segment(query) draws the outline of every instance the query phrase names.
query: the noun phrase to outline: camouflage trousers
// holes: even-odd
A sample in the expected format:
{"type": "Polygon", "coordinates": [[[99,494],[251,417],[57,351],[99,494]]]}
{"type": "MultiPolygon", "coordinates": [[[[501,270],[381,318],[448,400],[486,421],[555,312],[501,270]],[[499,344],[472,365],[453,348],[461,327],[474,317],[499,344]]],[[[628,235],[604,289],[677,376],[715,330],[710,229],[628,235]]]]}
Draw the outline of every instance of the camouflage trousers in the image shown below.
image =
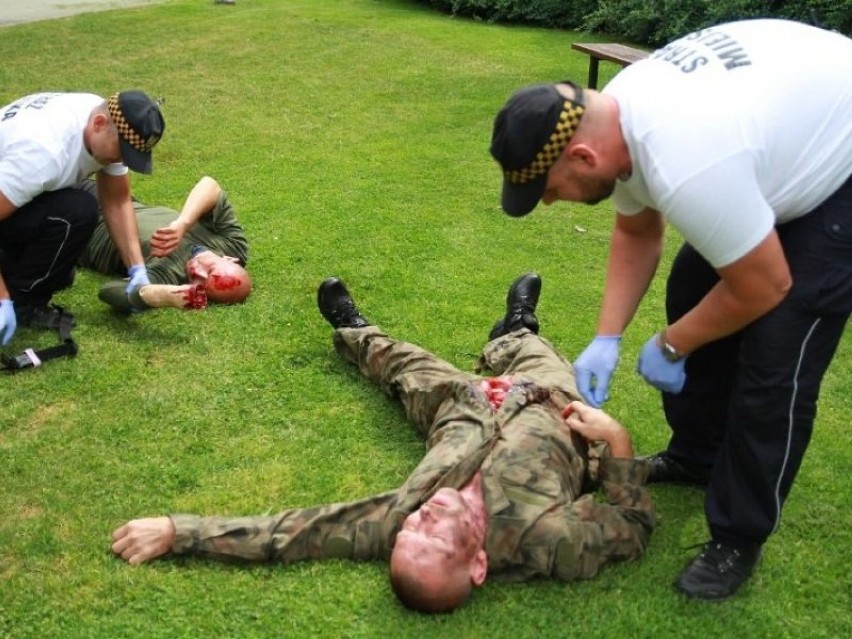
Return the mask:
{"type": "MultiPolygon", "coordinates": [[[[482,376],[465,372],[414,344],[393,339],[374,326],[356,329],[344,328],[336,330],[333,338],[335,349],[344,359],[356,365],[363,374],[377,384],[385,394],[401,401],[410,420],[425,437],[431,439],[449,422],[483,423],[493,421],[493,413],[486,396],[479,387],[482,376]]],[[[526,329],[492,340],[484,348],[476,366],[477,371],[496,376],[511,375],[515,384],[497,415],[515,413],[532,403],[549,403],[557,413],[570,401],[580,398],[572,365],[557,352],[548,341],[526,329]]]]}

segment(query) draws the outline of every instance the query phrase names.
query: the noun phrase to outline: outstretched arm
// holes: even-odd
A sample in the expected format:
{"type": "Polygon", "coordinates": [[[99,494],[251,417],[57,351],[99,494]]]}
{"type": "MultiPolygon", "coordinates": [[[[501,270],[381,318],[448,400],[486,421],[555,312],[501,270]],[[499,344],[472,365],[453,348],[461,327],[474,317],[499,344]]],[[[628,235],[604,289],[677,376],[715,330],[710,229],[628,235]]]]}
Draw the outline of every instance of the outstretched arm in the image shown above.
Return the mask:
{"type": "Polygon", "coordinates": [[[196,184],[190,192],[185,201],[178,218],[167,226],[156,230],[150,239],[151,255],[157,257],[163,257],[170,254],[179,246],[184,235],[190,229],[204,216],[208,214],[214,209],[222,189],[216,180],[208,176],[204,176],[196,184]]]}
{"type": "Polygon", "coordinates": [[[256,562],[275,561],[287,563],[311,559],[344,558],[359,560],[375,560],[389,555],[389,535],[383,523],[396,495],[395,491],[353,502],[333,504],[311,508],[286,510],[274,515],[243,517],[200,517],[195,515],[177,514],[166,517],[133,520],[114,530],[112,551],[130,563],[137,564],[171,553],[192,555],[225,561],[237,559],[256,562]]]}
{"type": "Polygon", "coordinates": [[[662,251],[664,224],[660,213],[652,209],[647,209],[634,216],[617,215],[612,236],[605,288],[597,335],[621,335],[631,320],[655,273],[662,251]]]}
{"type": "Polygon", "coordinates": [[[174,524],[168,516],[162,517],[138,519],[130,521],[114,531],[113,538],[112,551],[123,559],[134,565],[160,557],[172,551],[176,534],[174,524]]]}
{"type": "Polygon", "coordinates": [[[100,300],[119,311],[128,313],[156,308],[175,308],[187,310],[203,310],[207,305],[207,294],[202,284],[171,285],[165,284],[149,284],[132,288],[127,292],[127,280],[114,280],[106,283],[100,288],[98,295],[100,300]]]}
{"type": "Polygon", "coordinates": [[[102,214],[110,235],[126,267],[144,264],[139,237],[137,222],[130,195],[130,182],[127,175],[116,176],[107,174],[100,170],[97,174],[97,186],[102,214]]]}
{"type": "Polygon", "coordinates": [[[578,392],[592,405],[599,408],[608,398],[610,381],[618,363],[621,335],[629,324],[656,271],[663,245],[664,231],[663,218],[658,211],[647,208],[637,215],[631,216],[617,214],[611,242],[603,300],[599,318],[596,336],[586,349],[575,359],[578,392]]]}

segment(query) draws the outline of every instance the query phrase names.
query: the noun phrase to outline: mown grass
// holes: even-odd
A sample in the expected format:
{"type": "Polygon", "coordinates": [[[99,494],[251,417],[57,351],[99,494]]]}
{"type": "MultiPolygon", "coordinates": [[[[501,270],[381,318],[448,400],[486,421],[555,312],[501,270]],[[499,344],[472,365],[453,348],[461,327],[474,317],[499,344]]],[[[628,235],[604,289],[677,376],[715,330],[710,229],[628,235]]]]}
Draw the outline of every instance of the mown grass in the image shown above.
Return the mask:
{"type": "MultiPolygon", "coordinates": [[[[80,356],[0,380],[0,636],[9,637],[830,637],[851,635],[849,560],[850,534],[850,344],[847,337],[827,378],[815,434],[779,531],[767,544],[761,568],[739,597],[721,606],[687,602],[669,584],[706,535],[700,491],[676,487],[654,487],[660,521],[645,559],[610,568],[592,582],[507,584],[491,580],[469,605],[450,616],[428,617],[407,612],[392,598],[382,565],[339,562],[248,568],[181,559],[132,568],[109,553],[110,531],[131,517],[177,512],[243,515],[346,499],[399,485],[424,450],[400,411],[332,353],[329,330],[315,309],[315,287],[330,274],[345,278],[366,315],[399,337],[419,343],[468,370],[504,302],[506,286],[517,274],[535,269],[545,278],[539,314],[545,335],[574,358],[594,333],[612,216],[610,206],[557,205],[519,221],[500,214],[499,172],[487,152],[493,115],[511,91],[523,83],[586,77],[586,59],[569,48],[582,34],[461,21],[400,0],[242,0],[232,7],[187,0],[169,0],[157,6],[92,14],[0,29],[0,103],[41,90],[86,90],[106,95],[117,89],[140,88],[165,99],[167,130],[150,177],[133,176],[134,192],[141,200],[179,207],[187,190],[204,173],[225,185],[251,240],[255,292],[246,305],[191,313],[163,312],[116,318],[95,297],[103,276],[80,272],[76,286],[56,298],[77,314],[80,356]]],[[[668,438],[655,393],[632,372],[640,344],[663,323],[661,278],[653,286],[626,338],[608,409],[632,429],[639,453],[654,452],[668,438]]],[[[51,342],[52,336],[20,331],[8,351],[51,342]]]]}

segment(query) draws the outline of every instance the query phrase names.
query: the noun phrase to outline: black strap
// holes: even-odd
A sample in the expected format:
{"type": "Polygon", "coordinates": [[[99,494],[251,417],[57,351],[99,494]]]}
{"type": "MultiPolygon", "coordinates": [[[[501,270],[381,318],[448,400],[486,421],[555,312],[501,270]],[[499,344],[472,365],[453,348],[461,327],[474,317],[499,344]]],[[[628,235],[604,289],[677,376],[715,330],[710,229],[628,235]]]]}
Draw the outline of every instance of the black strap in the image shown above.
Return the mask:
{"type": "Polygon", "coordinates": [[[43,349],[36,351],[30,348],[15,356],[8,356],[0,353],[0,365],[8,372],[16,372],[25,369],[39,367],[45,361],[64,356],[74,357],[77,353],[78,348],[71,335],[73,316],[62,307],[57,305],[52,305],[59,313],[59,325],[58,329],[60,345],[43,349]]]}

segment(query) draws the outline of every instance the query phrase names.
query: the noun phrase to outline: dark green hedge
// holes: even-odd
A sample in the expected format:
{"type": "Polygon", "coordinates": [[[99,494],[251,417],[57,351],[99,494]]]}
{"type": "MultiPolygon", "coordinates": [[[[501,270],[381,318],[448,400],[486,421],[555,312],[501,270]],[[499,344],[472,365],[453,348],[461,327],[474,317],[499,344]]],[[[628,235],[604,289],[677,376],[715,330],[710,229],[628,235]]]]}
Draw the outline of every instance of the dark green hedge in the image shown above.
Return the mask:
{"type": "Polygon", "coordinates": [[[852,35],[852,0],[418,0],[450,14],[491,21],[529,23],[548,27],[603,32],[614,38],[652,47],[658,46],[690,31],[722,22],[752,17],[775,17],[792,19],[852,35]]]}

